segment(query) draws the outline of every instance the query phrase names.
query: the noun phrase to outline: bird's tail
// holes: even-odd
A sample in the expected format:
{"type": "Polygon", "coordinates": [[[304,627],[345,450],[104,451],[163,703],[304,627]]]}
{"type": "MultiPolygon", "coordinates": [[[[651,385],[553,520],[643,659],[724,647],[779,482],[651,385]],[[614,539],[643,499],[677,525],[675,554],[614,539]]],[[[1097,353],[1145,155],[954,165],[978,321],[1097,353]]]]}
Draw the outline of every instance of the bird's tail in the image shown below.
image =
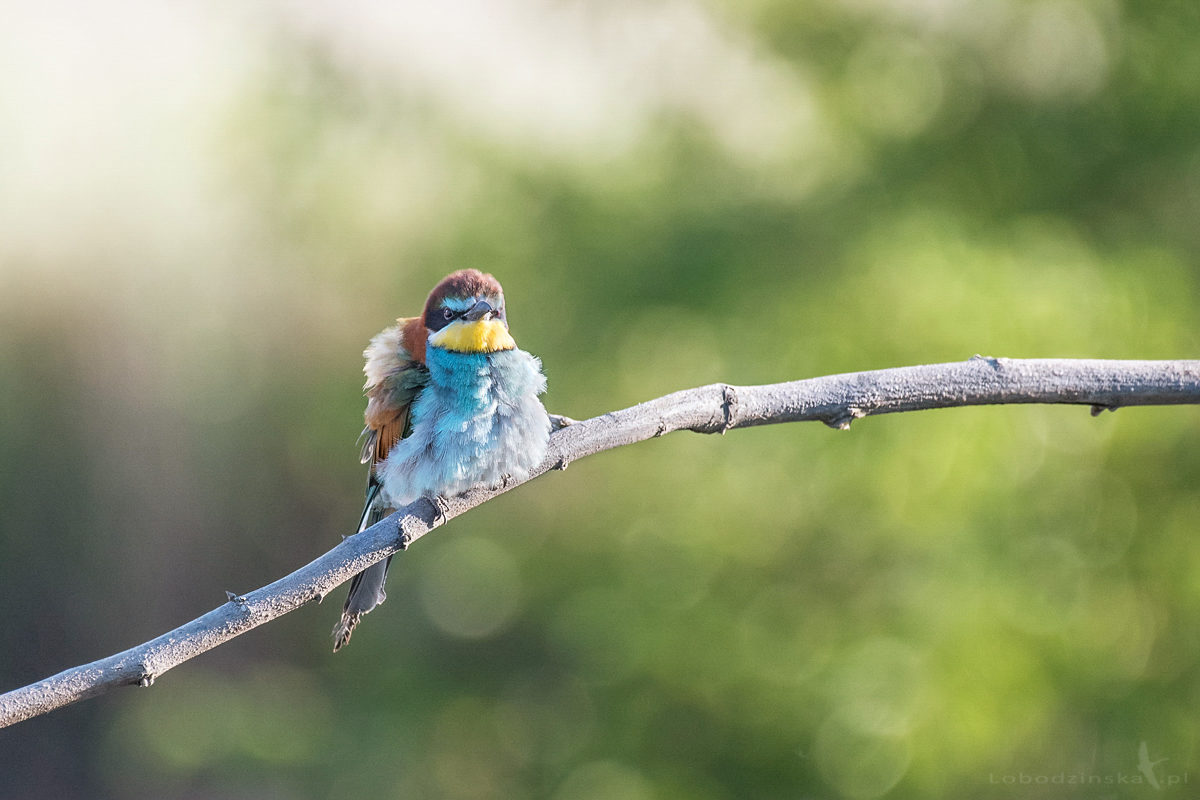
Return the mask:
{"type": "MultiPolygon", "coordinates": [[[[391,556],[385,560],[373,565],[357,575],[352,579],[341,617],[332,633],[334,640],[333,652],[337,651],[347,644],[354,629],[364,615],[372,610],[386,599],[385,584],[391,556]]],[[[369,488],[359,528],[359,533],[382,519],[389,512],[379,501],[379,484],[372,482],[369,488]]]]}

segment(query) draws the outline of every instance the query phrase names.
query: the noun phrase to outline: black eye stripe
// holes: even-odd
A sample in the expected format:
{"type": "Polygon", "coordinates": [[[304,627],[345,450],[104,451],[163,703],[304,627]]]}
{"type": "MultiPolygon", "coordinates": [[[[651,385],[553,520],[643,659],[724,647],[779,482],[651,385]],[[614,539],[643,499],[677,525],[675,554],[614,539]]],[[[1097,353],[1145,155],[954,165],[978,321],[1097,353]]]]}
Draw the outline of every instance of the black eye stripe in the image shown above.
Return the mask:
{"type": "Polygon", "coordinates": [[[425,316],[425,325],[428,330],[435,331],[442,329],[450,323],[450,318],[447,318],[443,312],[449,309],[435,309],[428,310],[425,316]]]}
{"type": "MultiPolygon", "coordinates": [[[[461,317],[465,314],[467,309],[460,311],[444,306],[437,307],[428,309],[424,316],[425,327],[431,331],[438,331],[450,324],[453,320],[461,317]]],[[[481,298],[495,304],[494,317],[505,323],[507,328],[506,310],[502,298],[495,299],[485,296],[481,298]]]]}

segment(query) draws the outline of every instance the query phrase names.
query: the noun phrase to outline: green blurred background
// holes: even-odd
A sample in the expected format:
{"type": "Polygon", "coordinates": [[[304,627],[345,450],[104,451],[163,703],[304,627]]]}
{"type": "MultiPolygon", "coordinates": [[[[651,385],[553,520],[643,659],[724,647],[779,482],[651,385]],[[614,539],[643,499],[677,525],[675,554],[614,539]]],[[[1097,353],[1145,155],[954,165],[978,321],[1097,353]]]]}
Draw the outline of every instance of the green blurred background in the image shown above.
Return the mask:
{"type": "MultiPolygon", "coordinates": [[[[357,461],[362,346],[395,316],[414,313],[441,274],[468,265],[494,272],[505,284],[515,338],[545,361],[551,409],[580,419],[703,382],[756,383],[985,355],[1129,358],[1193,358],[1200,348],[1200,7],[1192,0],[779,0],[580,3],[573,0],[291,3],[10,2],[0,41],[0,690],[136,645],[299,566],[334,545],[358,517],[364,474],[357,461]]],[[[1161,780],[1200,781],[1200,411],[1185,407],[1090,415],[1078,407],[1005,407],[906,414],[860,422],[849,434],[801,424],[706,437],[680,434],[584,460],[472,512],[397,559],[387,602],[335,658],[328,638],[342,598],[296,612],[171,671],[150,690],[121,690],[0,732],[2,798],[717,798],[1144,797],[1155,792],[1136,769],[1142,742],[1161,780]]]]}

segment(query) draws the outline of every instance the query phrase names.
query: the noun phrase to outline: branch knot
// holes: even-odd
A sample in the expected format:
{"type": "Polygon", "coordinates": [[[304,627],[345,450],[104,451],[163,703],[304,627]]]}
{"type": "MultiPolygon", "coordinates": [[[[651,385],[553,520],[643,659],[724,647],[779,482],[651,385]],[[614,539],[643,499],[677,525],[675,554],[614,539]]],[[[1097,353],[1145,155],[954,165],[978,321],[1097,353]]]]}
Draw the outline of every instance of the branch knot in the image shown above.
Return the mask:
{"type": "Polygon", "coordinates": [[[861,408],[853,406],[848,406],[845,410],[822,420],[829,427],[838,430],[849,430],[852,422],[868,415],[867,411],[861,408]]]}
{"type": "Polygon", "coordinates": [[[722,384],[722,393],[723,397],[722,408],[724,415],[724,422],[720,432],[723,435],[735,426],[737,413],[739,406],[739,399],[736,390],[733,386],[726,384],[722,384]]]}

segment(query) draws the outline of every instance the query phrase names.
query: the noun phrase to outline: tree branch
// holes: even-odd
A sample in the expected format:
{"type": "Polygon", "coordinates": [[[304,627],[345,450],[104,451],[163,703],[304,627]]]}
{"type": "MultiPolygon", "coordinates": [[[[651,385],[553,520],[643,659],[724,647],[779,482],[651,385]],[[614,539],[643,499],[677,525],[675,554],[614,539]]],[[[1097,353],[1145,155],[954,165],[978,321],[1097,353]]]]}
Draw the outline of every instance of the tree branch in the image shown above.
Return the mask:
{"type": "Polygon", "coordinates": [[[516,486],[588,455],[682,430],[719,434],[735,428],[798,421],[819,421],[846,430],[854,419],[876,414],[971,405],[1027,403],[1081,404],[1091,406],[1094,414],[1124,406],[1200,404],[1200,361],[1019,360],[975,357],[967,361],[845,374],[777,384],[746,387],[715,384],[682,391],[564,427],[552,435],[547,458],[528,478],[497,489],[479,489],[446,500],[441,508],[428,500],[416,501],[363,532],[344,539],[338,546],[291,574],[244,596],[237,596],[204,615],[144,644],[0,695],[0,728],[124,685],[148,686],[166,671],[249,630],[323,597],[366,567],[407,546],[441,524],[516,486]]]}

